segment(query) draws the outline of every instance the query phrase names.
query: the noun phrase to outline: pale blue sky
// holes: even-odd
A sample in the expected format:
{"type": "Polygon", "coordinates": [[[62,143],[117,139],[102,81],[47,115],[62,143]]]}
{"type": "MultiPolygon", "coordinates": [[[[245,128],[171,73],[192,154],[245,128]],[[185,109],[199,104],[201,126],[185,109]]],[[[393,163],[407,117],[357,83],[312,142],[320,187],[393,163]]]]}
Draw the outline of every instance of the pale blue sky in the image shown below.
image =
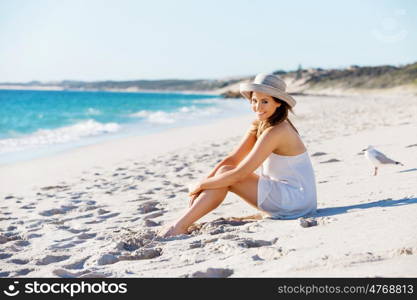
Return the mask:
{"type": "Polygon", "coordinates": [[[293,70],[300,64],[304,67],[344,67],[354,64],[360,65],[403,64],[417,61],[417,0],[363,0],[339,1],[319,0],[267,1],[221,0],[217,1],[183,0],[113,0],[0,0],[0,82],[21,82],[33,80],[119,80],[183,78],[187,79],[208,78],[222,78],[230,76],[252,75],[261,72],[270,72],[278,69],[293,70]]]}

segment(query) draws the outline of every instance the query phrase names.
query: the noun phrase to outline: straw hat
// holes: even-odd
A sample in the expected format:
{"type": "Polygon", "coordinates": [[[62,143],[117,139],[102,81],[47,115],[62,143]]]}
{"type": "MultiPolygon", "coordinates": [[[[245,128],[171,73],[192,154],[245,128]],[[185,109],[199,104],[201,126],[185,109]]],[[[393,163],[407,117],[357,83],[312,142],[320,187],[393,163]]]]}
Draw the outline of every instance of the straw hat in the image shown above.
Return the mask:
{"type": "Polygon", "coordinates": [[[240,84],[240,92],[246,99],[250,100],[250,92],[259,92],[264,93],[277,98],[281,100],[286,102],[291,108],[295,106],[296,102],[286,91],[286,85],[284,81],[279,77],[273,74],[269,74],[259,73],[255,78],[253,82],[249,83],[244,83],[240,84]]]}

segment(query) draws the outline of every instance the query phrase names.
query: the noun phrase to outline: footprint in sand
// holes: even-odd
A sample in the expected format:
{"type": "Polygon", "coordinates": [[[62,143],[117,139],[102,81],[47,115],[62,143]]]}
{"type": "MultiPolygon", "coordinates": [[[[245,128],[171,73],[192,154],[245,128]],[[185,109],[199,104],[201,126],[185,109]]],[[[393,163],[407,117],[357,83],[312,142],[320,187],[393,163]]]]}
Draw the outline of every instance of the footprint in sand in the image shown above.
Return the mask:
{"type": "Polygon", "coordinates": [[[107,194],[111,195],[115,192],[119,190],[119,188],[114,188],[112,189],[111,189],[105,192],[105,194],[107,194]]]}
{"type": "Polygon", "coordinates": [[[59,226],[58,225],[57,229],[64,230],[65,230],[71,233],[76,234],[89,231],[90,229],[91,228],[76,229],[69,227],[71,226],[66,226],[63,225],[59,226]]]}
{"type": "Polygon", "coordinates": [[[111,211],[107,210],[101,208],[96,212],[99,216],[100,215],[106,214],[110,212],[111,211]]]}
{"type": "Polygon", "coordinates": [[[144,201],[153,199],[150,197],[144,196],[140,196],[136,199],[132,200],[128,200],[128,202],[131,202],[144,201]]]}
{"type": "Polygon", "coordinates": [[[148,219],[146,219],[145,222],[145,226],[148,227],[153,227],[158,226],[162,223],[160,222],[156,222],[152,220],[148,219]]]}
{"type": "Polygon", "coordinates": [[[12,259],[7,262],[11,263],[21,265],[27,264],[29,261],[30,260],[22,259],[12,259]]]}
{"type": "Polygon", "coordinates": [[[199,241],[194,241],[190,243],[189,248],[189,249],[202,248],[204,247],[204,245],[201,240],[197,240],[199,241]]]}
{"type": "Polygon", "coordinates": [[[151,195],[155,194],[154,190],[152,189],[148,190],[145,192],[141,194],[143,195],[151,195]]]}
{"type": "Polygon", "coordinates": [[[87,256],[87,257],[80,259],[68,264],[63,266],[64,268],[69,269],[83,269],[85,262],[92,256],[87,256]]]}
{"type": "MultiPolygon", "coordinates": [[[[126,251],[120,256],[116,257],[118,261],[129,260],[141,260],[152,259],[158,257],[162,255],[162,249],[158,247],[155,247],[157,237],[156,232],[148,230],[134,231],[127,228],[122,228],[126,231],[119,236],[114,238],[117,243],[116,244],[115,249],[119,251],[126,251]]],[[[120,230],[114,231],[119,232],[120,230]]]]}
{"type": "Polygon", "coordinates": [[[97,233],[83,233],[77,236],[78,239],[82,239],[84,240],[93,238],[97,236],[97,233]]]}
{"type": "Polygon", "coordinates": [[[177,174],[177,177],[188,177],[188,179],[193,179],[197,178],[193,175],[195,174],[190,173],[187,173],[183,174],[177,174]]]}
{"type": "Polygon", "coordinates": [[[232,234],[228,234],[221,237],[221,238],[225,240],[236,240],[240,239],[239,235],[232,234]]]}
{"type": "Polygon", "coordinates": [[[179,167],[175,167],[174,170],[175,173],[179,172],[185,168],[185,166],[181,166],[179,167]]]}
{"type": "Polygon", "coordinates": [[[142,182],[143,181],[146,179],[147,179],[147,177],[140,175],[136,176],[135,175],[135,180],[138,180],[142,182]]]}
{"type": "Polygon", "coordinates": [[[55,186],[51,186],[41,187],[40,189],[43,191],[55,190],[55,189],[59,190],[63,190],[69,188],[69,186],[65,185],[59,185],[55,186]]]}
{"type": "Polygon", "coordinates": [[[5,232],[0,234],[0,244],[4,244],[8,242],[18,240],[22,240],[22,237],[16,233],[12,232],[5,232]]]}
{"type": "Polygon", "coordinates": [[[49,249],[54,249],[52,250],[62,249],[66,249],[71,248],[85,242],[85,240],[77,240],[79,241],[75,241],[67,243],[60,245],[59,243],[55,244],[52,245],[47,248],[49,249]]]}
{"type": "Polygon", "coordinates": [[[234,273],[233,269],[221,268],[209,268],[205,271],[199,271],[195,272],[190,276],[193,278],[225,278],[229,277],[234,273]]]}
{"type": "Polygon", "coordinates": [[[134,223],[135,222],[141,219],[141,217],[137,217],[135,218],[131,218],[129,221],[134,223]]]}
{"type": "Polygon", "coordinates": [[[155,248],[147,249],[144,248],[136,250],[135,251],[127,255],[123,255],[119,257],[120,262],[121,261],[126,260],[141,260],[152,259],[158,257],[162,255],[162,249],[160,248],[155,248]]]}
{"type": "Polygon", "coordinates": [[[177,195],[176,194],[171,192],[172,193],[166,194],[164,194],[163,197],[167,199],[171,199],[176,197],[177,195]]]}
{"type": "Polygon", "coordinates": [[[82,207],[77,210],[80,212],[84,212],[98,209],[100,207],[98,206],[85,206],[87,207],[82,207]]]}
{"type": "Polygon", "coordinates": [[[144,214],[155,211],[160,210],[160,209],[156,207],[159,203],[158,201],[149,201],[142,204],[138,207],[138,210],[140,214],[144,214]]]}
{"type": "Polygon", "coordinates": [[[177,184],[175,183],[174,182],[173,187],[180,188],[178,187],[183,187],[185,186],[181,184],[177,184]]]}
{"type": "Polygon", "coordinates": [[[45,220],[44,219],[38,220],[39,219],[35,219],[33,220],[29,220],[29,222],[35,222],[32,224],[28,225],[27,224],[25,228],[28,229],[34,228],[39,226],[44,223],[45,223],[45,220]]]}
{"type": "Polygon", "coordinates": [[[18,247],[25,247],[30,245],[30,242],[26,240],[20,240],[14,243],[14,245],[18,247]]]}
{"type": "Polygon", "coordinates": [[[121,214],[119,213],[110,213],[108,214],[100,215],[99,218],[103,220],[104,220],[115,217],[121,214]]]}
{"type": "Polygon", "coordinates": [[[274,238],[274,239],[270,241],[262,240],[254,240],[247,238],[245,238],[238,241],[238,246],[245,248],[257,248],[265,246],[270,246],[276,243],[278,239],[279,238],[274,238]]]}
{"type": "Polygon", "coordinates": [[[106,265],[113,264],[119,261],[119,260],[115,254],[110,253],[106,253],[104,254],[98,255],[98,258],[96,259],[93,258],[93,259],[97,265],[101,266],[102,265],[106,265]]]}
{"type": "Polygon", "coordinates": [[[87,221],[83,223],[88,225],[91,224],[96,224],[104,222],[106,219],[98,219],[100,220],[97,220],[87,221]]]}
{"type": "Polygon", "coordinates": [[[115,248],[120,251],[134,251],[141,248],[146,247],[151,247],[156,237],[156,233],[150,230],[134,231],[129,229],[125,228],[123,229],[128,231],[123,233],[113,238],[117,242],[115,248]]]}
{"type": "Polygon", "coordinates": [[[13,257],[13,254],[7,253],[0,253],[0,260],[10,258],[12,255],[13,257]]]}
{"type": "Polygon", "coordinates": [[[111,274],[109,273],[104,273],[87,270],[82,271],[78,272],[71,272],[61,268],[62,269],[57,269],[52,271],[52,273],[56,276],[63,278],[106,278],[111,276],[111,274]]]}
{"type": "Polygon", "coordinates": [[[207,234],[214,235],[231,231],[235,231],[234,227],[244,225],[255,221],[251,220],[240,220],[233,218],[220,218],[213,221],[199,224],[195,224],[191,226],[188,230],[189,233],[196,234],[207,234]]]}
{"type": "Polygon", "coordinates": [[[144,220],[147,220],[159,217],[165,214],[163,213],[165,212],[160,211],[159,212],[151,213],[143,217],[144,220]]]}
{"type": "Polygon", "coordinates": [[[272,260],[276,260],[281,258],[289,253],[290,252],[295,250],[293,249],[286,251],[281,248],[282,247],[277,248],[273,247],[261,247],[253,257],[252,255],[252,259],[256,261],[272,260]]]}
{"type": "Polygon", "coordinates": [[[71,257],[67,255],[58,256],[52,255],[48,255],[40,259],[36,260],[36,265],[46,265],[62,261],[66,260],[71,257]]]}
{"type": "Polygon", "coordinates": [[[58,214],[64,214],[68,212],[69,211],[73,210],[77,208],[77,206],[61,206],[61,208],[57,208],[46,210],[39,212],[39,215],[46,216],[50,216],[58,214]]]}
{"type": "Polygon", "coordinates": [[[132,190],[136,190],[138,189],[137,185],[128,185],[128,186],[120,191],[124,192],[132,190]]]}
{"type": "Polygon", "coordinates": [[[316,152],[314,153],[310,156],[314,157],[326,155],[328,154],[324,152],[316,152]]]}
{"type": "Polygon", "coordinates": [[[62,224],[69,221],[81,219],[90,218],[94,216],[92,213],[88,213],[90,214],[81,215],[73,218],[68,218],[60,221],[61,224],[62,222],[62,224]]]}
{"type": "Polygon", "coordinates": [[[341,160],[335,159],[328,159],[330,160],[319,162],[322,163],[330,163],[337,162],[341,162],[341,160]]]}
{"type": "Polygon", "coordinates": [[[30,204],[26,204],[28,205],[24,205],[19,208],[22,209],[34,209],[37,207],[30,204]]]}
{"type": "Polygon", "coordinates": [[[70,195],[71,195],[71,199],[77,199],[81,198],[84,194],[87,194],[87,192],[71,192],[70,195]]]}
{"type": "Polygon", "coordinates": [[[18,276],[22,276],[26,275],[31,272],[35,270],[34,269],[30,269],[26,268],[25,269],[21,269],[16,271],[13,276],[14,277],[18,276]]]}

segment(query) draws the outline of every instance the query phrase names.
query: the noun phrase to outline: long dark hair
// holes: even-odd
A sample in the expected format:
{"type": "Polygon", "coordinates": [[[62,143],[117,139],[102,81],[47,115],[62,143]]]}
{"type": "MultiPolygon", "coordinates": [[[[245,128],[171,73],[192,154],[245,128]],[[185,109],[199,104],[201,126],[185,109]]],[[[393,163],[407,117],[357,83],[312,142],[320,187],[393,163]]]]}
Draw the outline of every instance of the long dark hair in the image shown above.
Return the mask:
{"type": "MultiPolygon", "coordinates": [[[[287,120],[294,130],[299,134],[298,131],[292,123],[288,117],[289,112],[294,113],[290,105],[286,102],[279,99],[275,97],[272,97],[274,101],[281,104],[276,110],[273,115],[272,115],[265,121],[261,121],[257,120],[253,121],[252,125],[251,132],[256,135],[257,139],[261,135],[263,131],[269,127],[279,124],[287,120]]],[[[252,98],[252,92],[249,97],[252,98]]]]}

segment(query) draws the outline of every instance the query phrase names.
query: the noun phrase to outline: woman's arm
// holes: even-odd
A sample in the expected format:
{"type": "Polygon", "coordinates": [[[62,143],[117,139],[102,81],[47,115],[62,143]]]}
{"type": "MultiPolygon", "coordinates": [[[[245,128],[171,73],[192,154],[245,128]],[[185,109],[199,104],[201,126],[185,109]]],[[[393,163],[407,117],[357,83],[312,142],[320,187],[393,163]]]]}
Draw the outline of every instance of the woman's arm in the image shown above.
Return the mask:
{"type": "Polygon", "coordinates": [[[230,186],[246,177],[257,169],[267,157],[271,154],[274,149],[276,149],[283,132],[280,127],[272,127],[274,128],[269,128],[261,135],[251,151],[239,164],[237,167],[232,170],[223,173],[210,178],[206,179],[201,182],[199,187],[201,190],[208,189],[215,189],[230,186]]]}
{"type": "Polygon", "coordinates": [[[224,165],[236,165],[236,163],[232,156],[227,156],[227,157],[220,161],[210,173],[206,178],[208,179],[209,178],[213,177],[219,168],[224,165]]]}
{"type": "Polygon", "coordinates": [[[256,138],[255,134],[251,133],[250,129],[245,135],[236,149],[229,154],[226,158],[219,162],[206,178],[210,178],[214,176],[219,168],[224,165],[230,165],[237,166],[246,156],[251,150],[256,142],[256,138]]]}

